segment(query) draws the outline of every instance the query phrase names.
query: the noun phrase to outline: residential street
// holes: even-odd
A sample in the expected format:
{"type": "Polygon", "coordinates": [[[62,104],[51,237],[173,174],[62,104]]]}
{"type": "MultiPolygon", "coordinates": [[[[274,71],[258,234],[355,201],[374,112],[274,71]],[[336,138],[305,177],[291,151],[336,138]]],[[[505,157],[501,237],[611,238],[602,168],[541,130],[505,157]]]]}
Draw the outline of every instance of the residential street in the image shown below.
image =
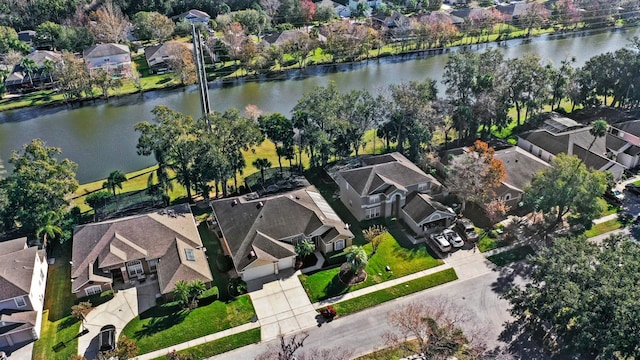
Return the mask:
{"type": "MultiPolygon", "coordinates": [[[[310,335],[304,344],[304,350],[334,348],[343,348],[352,350],[352,356],[361,355],[385,346],[383,334],[389,330],[389,326],[387,322],[387,313],[405,304],[416,301],[428,302],[438,298],[447,298],[457,305],[465,307],[474,313],[477,318],[471,325],[472,327],[483,326],[482,332],[486,334],[486,340],[490,349],[503,344],[498,339],[505,323],[511,319],[508,310],[508,302],[498,298],[497,288],[501,288],[505,283],[496,270],[471,278],[452,282],[441,286],[408,296],[344,317],[318,327],[308,329],[310,335]]],[[[211,358],[212,359],[252,359],[264,351],[269,344],[275,344],[279,340],[273,340],[269,342],[248,346],[211,358]]]]}

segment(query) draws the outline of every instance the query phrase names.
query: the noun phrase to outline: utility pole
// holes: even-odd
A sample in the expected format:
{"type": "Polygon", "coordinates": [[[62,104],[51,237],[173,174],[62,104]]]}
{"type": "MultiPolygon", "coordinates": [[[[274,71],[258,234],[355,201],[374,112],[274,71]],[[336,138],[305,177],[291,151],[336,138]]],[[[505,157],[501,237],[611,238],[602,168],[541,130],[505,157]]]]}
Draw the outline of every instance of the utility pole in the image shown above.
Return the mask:
{"type": "Polygon", "coordinates": [[[204,60],[204,55],[201,40],[201,35],[199,30],[192,23],[193,52],[195,65],[196,67],[197,79],[199,90],[201,109],[203,118],[207,116],[211,112],[211,108],[208,87],[206,72],[204,60]]]}

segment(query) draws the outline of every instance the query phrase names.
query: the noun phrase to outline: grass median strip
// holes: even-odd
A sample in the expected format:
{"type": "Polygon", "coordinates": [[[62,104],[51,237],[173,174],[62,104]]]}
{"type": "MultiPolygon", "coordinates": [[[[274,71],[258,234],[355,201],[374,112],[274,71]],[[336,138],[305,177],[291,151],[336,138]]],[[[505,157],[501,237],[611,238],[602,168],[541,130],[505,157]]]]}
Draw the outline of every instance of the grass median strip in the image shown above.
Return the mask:
{"type": "MultiPolygon", "coordinates": [[[[183,350],[177,352],[180,354],[186,355],[188,354],[193,355],[196,359],[200,359],[210,357],[248,345],[260,342],[261,338],[260,328],[256,328],[232,335],[199,345],[183,350]]],[[[163,356],[153,359],[155,360],[163,360],[167,359],[167,356],[163,356]]]]}
{"type": "Polygon", "coordinates": [[[528,245],[518,247],[487,257],[487,259],[493,263],[498,266],[503,266],[511,263],[517,261],[525,259],[529,255],[534,253],[533,249],[528,245]]]}
{"type": "Polygon", "coordinates": [[[359,297],[338,303],[333,306],[339,315],[347,315],[391,300],[430,288],[458,279],[454,269],[450,268],[436,273],[403,283],[359,297]]]}

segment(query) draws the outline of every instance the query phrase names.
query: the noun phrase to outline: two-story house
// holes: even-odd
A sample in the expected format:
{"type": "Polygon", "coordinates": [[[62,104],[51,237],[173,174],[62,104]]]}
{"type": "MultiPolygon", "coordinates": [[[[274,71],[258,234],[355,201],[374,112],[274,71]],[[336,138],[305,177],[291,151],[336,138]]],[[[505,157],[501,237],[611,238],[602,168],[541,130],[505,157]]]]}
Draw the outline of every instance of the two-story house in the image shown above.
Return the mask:
{"type": "Polygon", "coordinates": [[[442,185],[432,176],[425,173],[417,166],[401,154],[396,152],[387,154],[361,158],[361,167],[340,171],[335,176],[335,180],[340,189],[340,199],[349,210],[359,221],[382,217],[393,217],[402,218],[418,234],[423,234],[433,230],[451,225],[455,218],[455,213],[436,201],[432,196],[441,193],[442,185]]]}
{"type": "Polygon", "coordinates": [[[334,251],[339,251],[350,245],[354,236],[344,222],[337,215],[315,187],[311,186],[306,188],[269,197],[249,200],[245,197],[237,197],[210,202],[217,224],[217,231],[226,254],[231,257],[236,271],[245,281],[279,273],[281,270],[294,268],[296,255],[294,246],[305,239],[313,241],[317,250],[325,254],[334,251]]]}
{"type": "Polygon", "coordinates": [[[27,247],[27,238],[20,238],[0,243],[0,349],[11,347],[37,340],[40,336],[44,298],[46,285],[48,266],[45,252],[35,247],[27,247]]]}
{"type": "Polygon", "coordinates": [[[79,226],[74,229],[71,273],[72,291],[78,298],[94,295],[113,288],[116,284],[133,285],[148,281],[158,281],[157,295],[171,297],[176,283],[180,281],[190,282],[198,279],[210,287],[213,278],[207,261],[204,247],[196,226],[195,220],[188,205],[182,204],[153,212],[79,226]]]}
{"type": "Polygon", "coordinates": [[[103,69],[113,76],[124,77],[131,77],[133,73],[130,51],[129,47],[125,45],[112,43],[105,44],[97,44],[83,51],[83,57],[87,70],[91,73],[99,69],[103,69]]]}

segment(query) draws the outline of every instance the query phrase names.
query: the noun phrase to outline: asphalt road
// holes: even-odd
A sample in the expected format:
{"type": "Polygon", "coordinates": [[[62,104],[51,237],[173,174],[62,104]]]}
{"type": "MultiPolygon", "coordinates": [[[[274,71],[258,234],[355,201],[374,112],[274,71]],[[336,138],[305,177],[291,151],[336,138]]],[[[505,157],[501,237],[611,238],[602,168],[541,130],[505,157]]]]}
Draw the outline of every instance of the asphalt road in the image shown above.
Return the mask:
{"type": "MultiPolygon", "coordinates": [[[[386,314],[402,305],[413,302],[431,302],[435,299],[445,299],[471,312],[474,319],[462,326],[465,331],[475,331],[480,330],[489,349],[506,345],[499,340],[507,322],[511,320],[507,301],[499,298],[499,293],[514,281],[519,282],[516,263],[515,273],[509,268],[503,268],[502,273],[495,271],[489,272],[470,279],[460,280],[404,297],[351,315],[336,319],[332,322],[308,329],[309,336],[304,343],[303,350],[335,348],[348,349],[354,357],[385,346],[384,334],[390,330],[386,314]]],[[[251,345],[211,358],[212,359],[253,359],[271,346],[277,345],[278,339],[270,342],[251,345]]]]}

